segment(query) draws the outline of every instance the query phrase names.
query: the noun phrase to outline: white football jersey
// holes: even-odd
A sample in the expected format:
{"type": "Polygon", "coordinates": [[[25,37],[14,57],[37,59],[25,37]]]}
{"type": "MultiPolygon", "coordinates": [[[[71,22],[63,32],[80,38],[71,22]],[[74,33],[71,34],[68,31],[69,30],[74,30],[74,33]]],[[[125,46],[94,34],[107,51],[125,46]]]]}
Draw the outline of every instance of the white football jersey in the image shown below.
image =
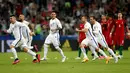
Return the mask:
{"type": "Polygon", "coordinates": [[[24,20],[23,23],[25,23],[28,27],[29,23],[29,22],[24,20]]]}
{"type": "Polygon", "coordinates": [[[57,29],[62,29],[62,26],[59,20],[60,19],[54,18],[56,19],[51,19],[49,23],[50,31],[50,33],[58,33],[60,31],[57,29]],[[57,30],[54,30],[55,29],[57,30]]]}
{"type": "Polygon", "coordinates": [[[24,27],[22,23],[17,21],[13,24],[11,22],[9,29],[6,31],[9,33],[13,33],[15,39],[23,39],[22,31],[22,27],[24,27]]]}
{"type": "Polygon", "coordinates": [[[24,21],[20,23],[23,23],[23,27],[24,25],[25,27],[30,34],[31,31],[28,26],[29,24],[30,23],[24,20],[24,21]]]}
{"type": "Polygon", "coordinates": [[[88,29],[88,32],[86,32],[86,37],[88,38],[92,38],[93,40],[94,36],[92,32],[91,24],[88,22],[85,23],[87,24],[83,25],[85,26],[83,27],[88,29]]]}
{"type": "Polygon", "coordinates": [[[93,23],[93,32],[96,38],[97,37],[102,37],[103,36],[102,31],[102,29],[100,23],[96,21],[94,25],[93,23]]]}

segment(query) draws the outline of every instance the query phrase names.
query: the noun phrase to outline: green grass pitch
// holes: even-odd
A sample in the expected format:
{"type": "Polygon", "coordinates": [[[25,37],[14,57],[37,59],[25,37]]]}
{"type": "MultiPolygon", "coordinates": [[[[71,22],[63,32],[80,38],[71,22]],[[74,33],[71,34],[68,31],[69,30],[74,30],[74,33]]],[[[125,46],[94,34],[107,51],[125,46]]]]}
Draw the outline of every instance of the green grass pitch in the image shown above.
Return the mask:
{"type": "MultiPolygon", "coordinates": [[[[77,57],[77,52],[75,51],[71,51],[69,52],[64,52],[68,59],[67,58],[66,62],[63,63],[59,62],[61,61],[61,57],[58,52],[49,52],[48,54],[48,58],[50,58],[46,61],[41,61],[41,63],[35,63],[37,64],[32,63],[32,58],[31,56],[27,54],[22,52],[20,53],[18,53],[19,59],[20,59],[20,63],[16,65],[12,65],[12,63],[13,59],[9,58],[12,56],[12,53],[0,53],[0,73],[130,73],[130,51],[124,51],[124,55],[123,59],[119,59],[119,61],[116,65],[114,62],[114,60],[112,60],[108,63],[110,64],[105,64],[105,60],[100,60],[92,61],[91,58],[90,54],[91,54],[90,52],[88,53],[90,61],[89,59],[89,61],[85,63],[81,63],[81,60],[75,60],[76,55],[77,57]]],[[[39,52],[39,55],[40,53],[42,57],[43,56],[43,52],[39,52]]]]}

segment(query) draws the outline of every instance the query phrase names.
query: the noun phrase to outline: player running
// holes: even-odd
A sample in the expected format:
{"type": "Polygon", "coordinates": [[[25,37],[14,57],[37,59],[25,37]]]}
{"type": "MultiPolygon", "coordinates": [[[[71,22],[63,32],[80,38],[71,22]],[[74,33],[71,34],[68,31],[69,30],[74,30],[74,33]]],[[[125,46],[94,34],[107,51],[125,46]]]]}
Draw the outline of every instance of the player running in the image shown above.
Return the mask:
{"type": "MultiPolygon", "coordinates": [[[[118,58],[117,57],[112,50],[112,49],[109,48],[104,36],[102,33],[102,31],[100,23],[96,21],[95,17],[94,16],[90,16],[90,21],[93,26],[93,32],[96,38],[98,43],[104,48],[106,48],[109,53],[114,57],[115,61],[116,64],[118,62],[118,58]]],[[[98,57],[94,57],[94,59],[92,60],[94,60],[98,57]]]]}
{"type": "Polygon", "coordinates": [[[113,20],[112,16],[109,16],[107,21],[108,27],[107,26],[108,32],[108,39],[107,37],[108,41],[107,42],[109,47],[112,49],[115,54],[116,54],[116,52],[114,46],[115,46],[114,39],[114,33],[112,37],[111,34],[112,34],[111,31],[114,25],[114,18],[113,20]]]}
{"type": "Polygon", "coordinates": [[[62,50],[59,46],[60,45],[59,36],[60,38],[59,34],[59,30],[62,29],[62,26],[59,20],[59,19],[56,18],[56,12],[52,12],[51,15],[51,19],[49,23],[50,30],[49,34],[45,40],[44,45],[44,57],[40,60],[46,60],[47,59],[48,45],[52,43],[54,45],[55,49],[57,49],[61,55],[62,57],[62,61],[60,62],[65,62],[66,58],[66,56],[64,56],[64,54],[62,50]]]}
{"type": "MultiPolygon", "coordinates": [[[[25,27],[22,27],[22,32],[24,39],[25,37],[26,43],[29,49],[34,49],[37,53],[38,51],[37,46],[36,45],[32,46],[31,45],[33,37],[31,37],[35,35],[33,31],[32,33],[28,26],[29,24],[30,23],[24,20],[24,15],[22,14],[19,15],[19,20],[23,25],[25,27]]],[[[33,56],[33,63],[37,63],[37,60],[35,56],[33,56]]]]}
{"type": "Polygon", "coordinates": [[[33,49],[33,47],[35,51],[38,52],[37,46],[36,45],[32,46],[31,45],[33,37],[35,34],[36,33],[32,32],[28,26],[30,25],[29,22],[25,21],[24,19],[24,15],[22,14],[19,15],[19,19],[21,22],[21,24],[22,22],[25,27],[22,28],[22,33],[24,37],[26,40],[27,44],[29,48],[29,49],[33,49]]]}
{"type": "Polygon", "coordinates": [[[11,17],[10,15],[10,21],[11,23],[9,29],[8,28],[7,33],[13,33],[15,39],[10,46],[10,48],[13,54],[15,59],[13,63],[14,64],[16,64],[20,62],[20,60],[18,58],[17,53],[15,49],[15,47],[20,47],[26,52],[32,56],[35,56],[37,59],[39,63],[40,61],[40,55],[35,53],[29,49],[27,47],[26,42],[23,36],[22,31],[22,27],[24,27],[23,24],[17,21],[16,22],[16,18],[13,14],[11,17]]]}
{"type": "Polygon", "coordinates": [[[124,40],[125,30],[124,32],[125,29],[124,28],[126,27],[126,31],[129,32],[128,25],[127,27],[126,22],[123,18],[123,16],[121,12],[118,13],[118,18],[119,19],[115,20],[115,24],[112,31],[111,30],[111,35],[115,30],[115,36],[116,34],[115,38],[116,36],[115,40],[116,38],[115,43],[118,47],[119,45],[119,50],[118,48],[119,52],[119,58],[122,58],[123,56],[122,49],[123,51],[124,40]]]}
{"type": "MultiPolygon", "coordinates": [[[[78,41],[79,45],[80,45],[82,41],[86,38],[86,36],[85,32],[79,32],[78,41]]],[[[74,58],[77,59],[82,59],[80,58],[81,56],[81,50],[79,46],[78,51],[78,57],[74,58]]],[[[79,24],[79,28],[81,31],[84,27],[84,24],[80,23],[82,24],[79,24]]],[[[87,48],[86,51],[86,55],[88,51],[88,50],[87,48]]],[[[75,29],[77,30],[77,28],[75,29]]],[[[78,32],[79,31],[77,31],[77,32],[78,32]]]]}
{"type": "MultiPolygon", "coordinates": [[[[81,32],[85,32],[86,34],[86,38],[82,41],[80,46],[83,54],[84,56],[84,58],[82,62],[87,62],[89,60],[87,56],[85,51],[87,51],[83,48],[86,46],[93,47],[93,48],[92,53],[95,55],[93,56],[97,56],[96,52],[93,52],[93,51],[97,50],[96,51],[100,53],[104,56],[106,60],[106,65],[109,61],[109,57],[99,48],[97,41],[92,32],[92,30],[91,26],[89,22],[87,22],[87,20],[86,16],[82,16],[81,19],[81,20],[84,25],[84,29],[80,30],[78,28],[77,31],[81,32]]],[[[91,47],[90,49],[92,49],[91,47]]]]}

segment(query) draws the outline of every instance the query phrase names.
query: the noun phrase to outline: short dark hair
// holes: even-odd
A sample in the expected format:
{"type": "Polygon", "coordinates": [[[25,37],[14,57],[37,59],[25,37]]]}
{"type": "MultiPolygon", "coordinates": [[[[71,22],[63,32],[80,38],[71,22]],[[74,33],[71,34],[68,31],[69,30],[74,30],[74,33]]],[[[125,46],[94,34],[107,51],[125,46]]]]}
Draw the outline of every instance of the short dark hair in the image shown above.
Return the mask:
{"type": "Polygon", "coordinates": [[[89,16],[91,17],[96,20],[96,17],[94,16],[89,16]]]}
{"type": "Polygon", "coordinates": [[[52,11],[51,13],[58,13],[56,11],[52,11]]]}
{"type": "Polygon", "coordinates": [[[25,15],[21,13],[20,15],[25,15]]]}
{"type": "Polygon", "coordinates": [[[87,16],[83,15],[79,18],[85,17],[87,20],[87,16]]]}
{"type": "Polygon", "coordinates": [[[10,17],[17,17],[14,15],[10,15],[10,17]]]}
{"type": "Polygon", "coordinates": [[[120,11],[118,11],[118,13],[123,13],[120,11]]]}

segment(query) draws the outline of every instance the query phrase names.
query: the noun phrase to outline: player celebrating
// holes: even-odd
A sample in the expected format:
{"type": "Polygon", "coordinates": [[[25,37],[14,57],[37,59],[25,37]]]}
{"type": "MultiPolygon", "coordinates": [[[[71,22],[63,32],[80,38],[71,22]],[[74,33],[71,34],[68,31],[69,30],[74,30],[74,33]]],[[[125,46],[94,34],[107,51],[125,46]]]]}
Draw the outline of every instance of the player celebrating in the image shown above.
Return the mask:
{"type": "Polygon", "coordinates": [[[22,23],[21,23],[17,21],[16,20],[15,16],[13,15],[11,16],[10,17],[10,23],[11,21],[10,27],[7,31],[7,33],[13,33],[13,34],[15,38],[15,39],[10,46],[10,48],[13,54],[15,59],[13,63],[14,64],[16,64],[20,62],[20,60],[18,58],[17,53],[15,49],[15,47],[22,47],[24,51],[31,55],[36,57],[40,63],[40,55],[35,53],[29,49],[28,49],[24,38],[21,31],[23,26],[22,23]]]}
{"type": "MultiPolygon", "coordinates": [[[[38,52],[38,50],[35,44],[34,46],[35,47],[31,46],[32,40],[33,37],[31,36],[35,35],[33,31],[32,33],[28,26],[29,24],[30,23],[24,20],[24,16],[25,15],[21,14],[19,16],[19,21],[21,21],[21,23],[22,23],[24,27],[22,27],[22,32],[24,39],[25,37],[26,43],[29,49],[33,49],[34,48],[35,51],[38,52]]],[[[36,57],[34,55],[33,58],[33,63],[37,63],[36,57]]]]}
{"type": "MultiPolygon", "coordinates": [[[[103,55],[106,59],[106,63],[110,62],[109,61],[109,57],[100,49],[96,40],[92,32],[91,26],[90,23],[87,22],[86,19],[87,21],[86,16],[82,16],[81,19],[81,20],[84,25],[84,29],[81,30],[77,29],[77,31],[81,32],[85,32],[86,34],[86,38],[82,41],[80,46],[83,54],[84,56],[84,58],[82,62],[85,62],[89,60],[87,56],[85,51],[87,51],[83,48],[86,46],[89,46],[90,47],[90,46],[93,47],[94,50],[93,51],[97,50],[97,51],[103,55]]],[[[97,56],[96,53],[95,51],[95,53],[91,52],[96,56],[97,56]]],[[[91,49],[93,48],[90,48],[90,50],[91,49]]]]}
{"type": "Polygon", "coordinates": [[[32,46],[31,45],[33,37],[31,37],[35,35],[35,33],[30,30],[28,26],[29,26],[29,22],[25,21],[24,19],[24,15],[22,14],[19,15],[19,20],[22,22],[25,27],[22,28],[22,33],[24,37],[26,40],[27,44],[29,48],[29,49],[33,49],[33,47],[35,51],[38,52],[37,46],[36,45],[32,46]]]}
{"type": "MultiPolygon", "coordinates": [[[[109,48],[104,36],[102,33],[102,31],[100,23],[99,23],[96,21],[94,16],[90,16],[90,21],[93,26],[93,32],[97,40],[97,41],[102,47],[107,49],[110,54],[114,57],[115,61],[116,64],[118,61],[118,59],[112,50],[112,49],[109,48]]],[[[95,57],[95,59],[96,59],[96,58],[95,57]]]]}
{"type": "MultiPolygon", "coordinates": [[[[79,44],[80,45],[82,41],[86,38],[85,32],[79,32],[78,40],[79,44]]],[[[78,51],[78,57],[74,58],[77,59],[82,59],[80,58],[81,54],[81,50],[79,46],[78,51]]],[[[84,27],[84,24],[81,23],[79,26],[79,28],[81,31],[84,27]]],[[[87,51],[88,51],[86,48],[86,53],[87,55],[87,51]]],[[[75,29],[77,30],[77,28],[75,29]]],[[[78,32],[79,31],[77,31],[77,32],[78,32]]]]}
{"type": "Polygon", "coordinates": [[[119,58],[122,58],[123,56],[122,52],[124,43],[124,36],[125,32],[124,29],[126,26],[127,33],[129,31],[128,26],[126,24],[125,19],[124,21],[123,16],[121,12],[118,13],[118,18],[119,19],[115,20],[115,24],[112,31],[111,32],[112,35],[113,31],[115,31],[116,38],[115,43],[118,47],[119,45],[119,50],[118,48],[119,52],[119,58]]]}
{"type": "Polygon", "coordinates": [[[52,12],[51,15],[51,19],[49,23],[50,31],[50,32],[46,39],[45,38],[44,47],[44,57],[40,60],[46,60],[47,59],[48,45],[52,43],[54,45],[55,49],[57,49],[61,55],[62,57],[62,61],[60,62],[65,62],[66,56],[64,56],[64,54],[62,50],[59,46],[60,45],[59,38],[59,30],[62,29],[62,26],[60,22],[56,17],[56,12],[52,12]]]}

